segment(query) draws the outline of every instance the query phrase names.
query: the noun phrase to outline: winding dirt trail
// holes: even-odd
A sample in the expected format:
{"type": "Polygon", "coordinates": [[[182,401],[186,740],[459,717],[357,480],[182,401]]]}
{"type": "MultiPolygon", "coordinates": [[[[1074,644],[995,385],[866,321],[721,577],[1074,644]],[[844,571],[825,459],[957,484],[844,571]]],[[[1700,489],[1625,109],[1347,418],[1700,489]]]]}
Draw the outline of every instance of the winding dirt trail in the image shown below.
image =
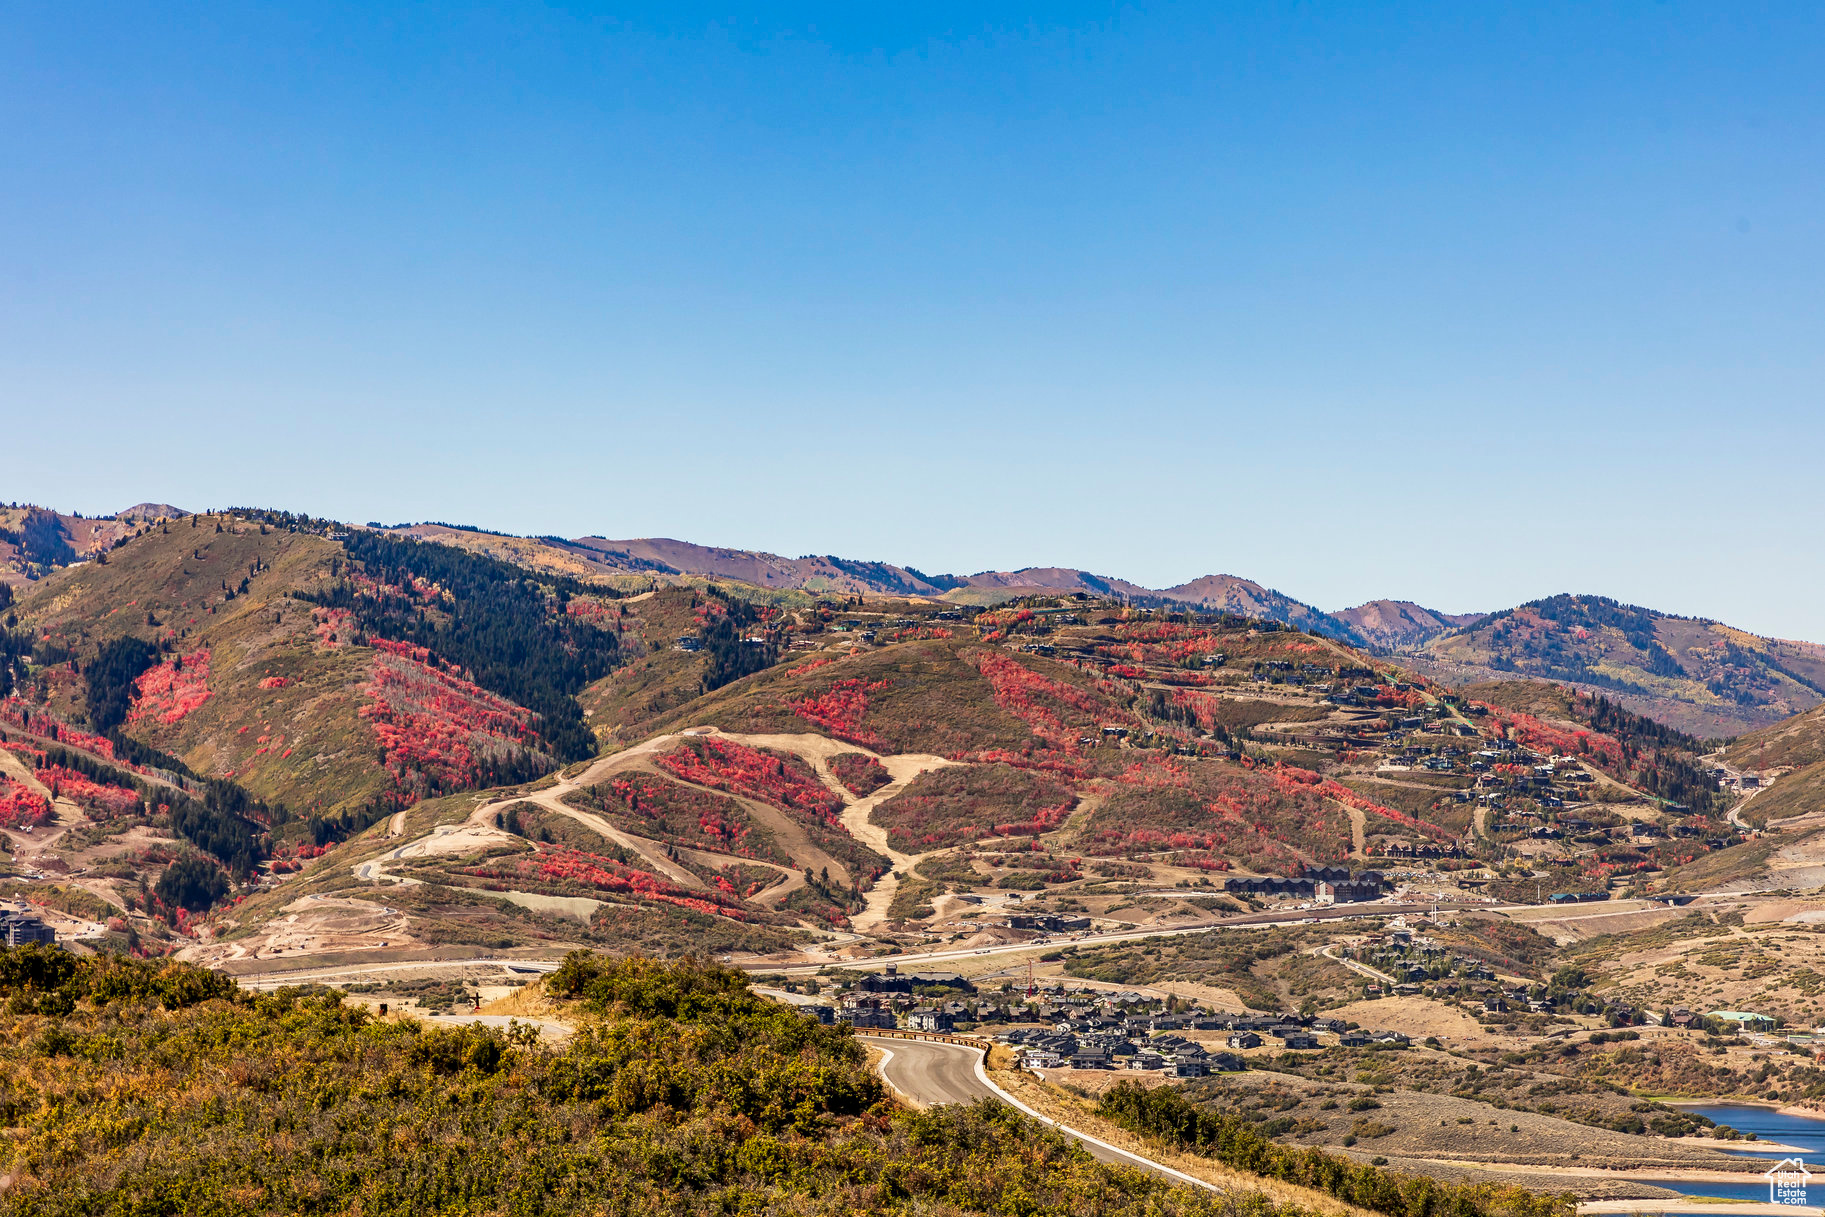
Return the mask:
{"type": "Polygon", "coordinates": [[[961,763],[930,754],[883,755],[861,746],[813,734],[741,734],[718,731],[714,732],[741,744],[792,753],[805,761],[824,784],[845,802],[839,818],[845,830],[860,843],[890,859],[890,870],[875,881],[865,895],[866,906],[851,919],[852,928],[860,933],[882,923],[899,886],[898,875],[909,872],[918,859],[893,848],[885,830],[870,820],[874,808],[903,791],[916,777],[927,771],[961,763]],[[866,797],[858,798],[835,777],[829,765],[832,757],[851,752],[875,758],[887,771],[892,781],[866,797]]]}
{"type": "MultiPolygon", "coordinates": [[[[386,862],[442,854],[478,853],[488,847],[520,840],[499,827],[499,815],[511,804],[526,802],[577,821],[640,858],[650,869],[683,887],[701,889],[707,886],[698,875],[675,862],[658,841],[626,832],[599,815],[564,801],[567,795],[625,772],[654,772],[682,785],[735,800],[754,820],[772,834],[802,868],[682,846],[676,851],[696,864],[719,868],[733,863],[779,870],[784,879],[753,898],[755,903],[775,907],[806,884],[805,870],[827,868],[848,883],[855,879],[848,867],[816,846],[803,826],[770,804],[685,781],[656,768],[653,759],[688,738],[716,735],[744,745],[789,753],[805,761],[827,788],[844,800],[839,822],[855,839],[889,859],[893,869],[876,881],[866,895],[867,906],[853,919],[856,930],[880,924],[898,888],[897,873],[908,872],[918,859],[891,848],[886,831],[869,820],[872,809],[900,792],[922,772],[959,763],[937,756],[915,754],[883,756],[858,746],[812,734],[746,734],[699,727],[657,737],[595,761],[575,776],[558,775],[553,784],[540,790],[493,799],[478,805],[460,825],[441,825],[351,869],[359,879],[404,885],[419,881],[387,872],[386,862]],[[892,782],[859,800],[836,779],[828,764],[832,757],[852,751],[876,758],[888,771],[892,782]]],[[[388,837],[401,838],[407,830],[407,812],[401,811],[388,822],[388,837]]]]}

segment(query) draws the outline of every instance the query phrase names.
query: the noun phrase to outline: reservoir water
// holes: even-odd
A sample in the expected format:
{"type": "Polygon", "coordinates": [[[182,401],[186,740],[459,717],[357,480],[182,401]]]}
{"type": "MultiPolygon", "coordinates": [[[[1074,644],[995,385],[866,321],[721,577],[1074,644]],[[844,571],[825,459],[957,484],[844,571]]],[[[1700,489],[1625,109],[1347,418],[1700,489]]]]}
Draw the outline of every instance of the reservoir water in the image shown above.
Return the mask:
{"type": "MultiPolygon", "coordinates": [[[[1796,1147],[1810,1167],[1822,1176],[1809,1199],[1814,1204],[1825,1203],[1825,1159],[1825,1119],[1790,1116],[1772,1108],[1738,1104],[1680,1104],[1669,1104],[1702,1116],[1746,1134],[1753,1133],[1763,1140],[1796,1147]]],[[[1715,1182],[1663,1179],[1640,1180],[1687,1196],[1767,1203],[1769,1198],[1768,1183],[1757,1174],[1736,1182],[1715,1182]]],[[[1790,1151],[1756,1148],[1754,1143],[1733,1142],[1724,1152],[1739,1156],[1775,1160],[1791,1156],[1790,1151]]],[[[1680,1217],[1701,1217],[1701,1209],[1679,1210],[1680,1217]]]]}
{"type": "MultiPolygon", "coordinates": [[[[1719,1124],[1725,1124],[1743,1134],[1755,1133],[1761,1140],[1799,1147],[1807,1163],[1815,1168],[1825,1160],[1825,1118],[1809,1118],[1784,1114],[1772,1108],[1737,1104],[1676,1104],[1680,1110],[1704,1116],[1719,1124]]],[[[1729,1142],[1727,1152],[1747,1156],[1778,1158],[1788,1156],[1782,1152],[1756,1148],[1753,1143],[1729,1142]]]]}
{"type": "Polygon", "coordinates": [[[1698,1196],[1737,1201],[1767,1202],[1769,1198],[1769,1184],[1759,1175],[1748,1175],[1740,1182],[1727,1182],[1655,1179],[1643,1179],[1638,1182],[1660,1187],[1688,1196],[1698,1196]]]}

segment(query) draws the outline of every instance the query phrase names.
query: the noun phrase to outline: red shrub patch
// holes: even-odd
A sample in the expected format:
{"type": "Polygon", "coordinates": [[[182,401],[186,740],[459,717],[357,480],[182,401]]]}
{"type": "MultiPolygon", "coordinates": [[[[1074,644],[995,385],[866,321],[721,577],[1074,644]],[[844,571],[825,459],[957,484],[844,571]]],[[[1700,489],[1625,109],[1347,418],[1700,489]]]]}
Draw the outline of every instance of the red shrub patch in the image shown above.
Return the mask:
{"type": "Polygon", "coordinates": [[[611,859],[572,849],[540,845],[535,856],[500,860],[465,869],[463,873],[506,882],[529,881],[620,894],[646,901],[671,904],[698,912],[741,920],[747,919],[736,898],[720,889],[698,893],[680,887],[662,878],[611,859]]]}
{"type": "Polygon", "coordinates": [[[730,740],[712,736],[692,738],[678,748],[657,758],[658,765],[685,781],[766,802],[829,825],[838,825],[843,800],[820,782],[814,772],[799,758],[748,747],[730,740]]]}
{"type": "Polygon", "coordinates": [[[1259,770],[1285,790],[1308,789],[1358,810],[1385,818],[1417,832],[1440,839],[1448,839],[1454,835],[1448,830],[1384,805],[1358,792],[1309,770],[1281,764],[1259,770]]]}
{"type": "Polygon", "coordinates": [[[390,643],[374,659],[365,691],[374,701],[359,711],[374,729],[379,740],[383,763],[393,776],[395,800],[403,805],[438,792],[475,787],[491,776],[503,763],[538,753],[530,712],[446,671],[435,669],[415,654],[423,649],[390,643]]]}
{"type": "Polygon", "coordinates": [[[923,773],[901,793],[877,807],[872,816],[899,849],[916,852],[997,836],[1037,835],[1060,825],[1076,805],[1076,796],[1067,786],[1040,773],[1002,764],[948,767],[923,773]]]}
{"type": "Polygon", "coordinates": [[[15,696],[0,700],[0,723],[4,723],[35,734],[48,737],[66,746],[95,754],[108,760],[113,761],[113,743],[104,737],[84,733],[68,726],[52,715],[36,708],[15,696]]]}
{"type": "Polygon", "coordinates": [[[0,827],[21,828],[45,824],[52,818],[52,807],[48,800],[22,783],[9,778],[0,777],[0,827]]]}
{"type": "Polygon", "coordinates": [[[677,749],[658,758],[658,764],[684,780],[771,803],[786,810],[795,811],[825,823],[835,823],[843,801],[820,782],[812,770],[797,757],[749,747],[729,740],[710,737],[692,740],[677,749]]]}
{"type": "Polygon", "coordinates": [[[858,797],[865,797],[891,782],[891,776],[878,759],[861,753],[842,753],[832,758],[829,763],[832,772],[843,785],[858,797]]]}
{"type": "Polygon", "coordinates": [[[1131,721],[1129,714],[1117,711],[1107,700],[1094,693],[1045,677],[1000,652],[982,649],[964,655],[990,684],[996,704],[1026,723],[1032,731],[1055,747],[1074,752],[1083,733],[1109,720],[1131,721]]]}
{"type": "Polygon", "coordinates": [[[835,738],[873,748],[882,747],[882,740],[861,726],[866,711],[868,692],[886,688],[889,682],[884,680],[870,683],[851,678],[837,681],[823,694],[787,703],[795,715],[822,728],[835,738]]]}
{"type": "Polygon", "coordinates": [[[1297,783],[1278,783],[1258,774],[1206,762],[1190,764],[1167,758],[1154,758],[1133,764],[1090,818],[1079,846],[1091,854],[1137,854],[1167,851],[1206,851],[1242,860],[1253,870],[1296,869],[1305,858],[1331,860],[1346,856],[1350,846],[1349,824],[1315,792],[1297,783]]]}
{"type": "Polygon", "coordinates": [[[207,686],[210,668],[210,651],[204,648],[152,667],[135,680],[136,694],[128,721],[134,724],[151,717],[165,724],[176,723],[205,703],[212,695],[207,686]]]}
{"type": "Polygon", "coordinates": [[[605,815],[642,836],[678,842],[694,848],[785,863],[792,861],[764,832],[754,830],[742,808],[730,798],[679,784],[657,775],[636,773],[616,777],[583,793],[585,798],[605,815]]]}
{"type": "Polygon", "coordinates": [[[91,812],[110,817],[138,814],[141,809],[140,797],[136,791],[111,784],[95,782],[82,774],[62,766],[50,765],[40,769],[36,776],[55,796],[69,799],[91,812]]]}

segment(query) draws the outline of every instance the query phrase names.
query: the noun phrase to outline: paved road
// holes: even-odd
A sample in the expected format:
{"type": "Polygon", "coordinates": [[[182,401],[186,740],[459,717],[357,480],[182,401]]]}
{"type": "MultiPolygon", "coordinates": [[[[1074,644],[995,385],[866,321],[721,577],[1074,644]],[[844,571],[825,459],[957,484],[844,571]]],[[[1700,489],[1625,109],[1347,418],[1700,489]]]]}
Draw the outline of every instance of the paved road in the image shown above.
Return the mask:
{"type": "Polygon", "coordinates": [[[881,1067],[882,1075],[893,1089],[916,1102],[926,1106],[953,1103],[969,1103],[983,1097],[998,1097],[994,1090],[976,1077],[975,1066],[980,1051],[966,1046],[946,1042],[862,1036],[887,1056],[881,1067]]]}
{"type": "Polygon", "coordinates": [[[992,1085],[980,1068],[982,1052],[958,1043],[870,1036],[865,1033],[857,1035],[887,1055],[880,1069],[891,1088],[923,1106],[971,1102],[988,1096],[1007,1102],[1080,1142],[1092,1156],[1104,1162],[1143,1169],[1175,1182],[1215,1190],[1212,1185],[1106,1143],[1043,1116],[992,1085]]]}

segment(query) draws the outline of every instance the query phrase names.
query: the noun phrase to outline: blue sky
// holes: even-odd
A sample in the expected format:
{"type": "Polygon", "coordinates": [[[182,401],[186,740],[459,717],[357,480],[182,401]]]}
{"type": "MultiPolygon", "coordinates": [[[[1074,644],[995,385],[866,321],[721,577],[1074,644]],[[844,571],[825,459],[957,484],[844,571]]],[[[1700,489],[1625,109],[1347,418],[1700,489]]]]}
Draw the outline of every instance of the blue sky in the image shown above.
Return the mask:
{"type": "Polygon", "coordinates": [[[440,519],[531,533],[677,536],[708,543],[891,560],[939,572],[1059,563],[1165,586],[1214,570],[1245,575],[1330,609],[1385,595],[1452,610],[1491,609],[1563,590],[1598,592],[1770,633],[1825,640],[1825,400],[1825,12],[1816,5],[1450,4],[715,7],[4,4],[0,20],[0,406],[10,447],[0,496],[98,513],[150,498],[185,505],[270,504],[360,520],[440,519]]]}

